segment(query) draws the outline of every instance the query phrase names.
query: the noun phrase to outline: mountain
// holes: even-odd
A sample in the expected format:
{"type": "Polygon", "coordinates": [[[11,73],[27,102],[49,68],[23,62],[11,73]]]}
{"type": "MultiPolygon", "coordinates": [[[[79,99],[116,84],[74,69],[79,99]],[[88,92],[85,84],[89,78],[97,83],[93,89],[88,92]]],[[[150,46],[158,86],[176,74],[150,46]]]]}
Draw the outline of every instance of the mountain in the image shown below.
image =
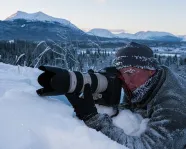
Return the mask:
{"type": "Polygon", "coordinates": [[[104,29],[100,29],[96,28],[98,29],[93,29],[87,32],[87,34],[95,36],[104,37],[109,38],[113,38],[117,37],[117,36],[113,34],[108,30],[104,29]]]}
{"type": "Polygon", "coordinates": [[[143,32],[145,31],[142,31],[138,32],[134,34],[136,40],[137,39],[149,40],[164,41],[181,41],[181,38],[178,37],[170,33],[166,32],[153,31],[149,31],[143,32]]]}
{"type": "Polygon", "coordinates": [[[12,15],[5,19],[5,21],[12,21],[18,19],[23,19],[33,21],[44,21],[53,22],[57,22],[65,26],[68,26],[73,28],[78,29],[76,26],[69,21],[61,18],[56,18],[48,15],[40,11],[35,13],[28,13],[20,11],[17,11],[16,13],[12,15]]]}
{"type": "Polygon", "coordinates": [[[115,34],[115,35],[120,38],[126,38],[131,39],[135,39],[135,38],[134,34],[133,34],[122,32],[123,33],[115,34]]]}
{"type": "Polygon", "coordinates": [[[153,39],[159,37],[167,36],[171,36],[175,37],[176,36],[170,33],[166,32],[151,31],[145,31],[147,32],[143,31],[141,31],[136,33],[133,35],[137,38],[135,39],[153,39]]]}
{"type": "MultiPolygon", "coordinates": [[[[90,40],[97,41],[98,39],[97,40],[98,37],[92,36],[89,35],[77,27],[69,21],[64,19],[58,18],[53,17],[43,13],[44,12],[28,13],[20,11],[17,11],[16,13],[10,16],[4,20],[0,22],[0,40],[11,40],[15,39],[24,40],[28,40],[37,41],[46,40],[51,39],[49,40],[68,41],[86,41],[90,40]]],[[[110,38],[99,37],[99,42],[101,40],[112,40],[111,38],[109,39],[110,38]]]]}
{"type": "Polygon", "coordinates": [[[141,31],[134,34],[127,33],[123,32],[119,34],[115,34],[108,30],[104,29],[92,29],[91,31],[87,32],[87,33],[91,35],[91,34],[102,37],[113,38],[126,38],[131,39],[146,40],[150,40],[167,41],[179,41],[183,40],[181,38],[174,35],[170,33],[166,32],[150,31],[141,31]]]}
{"type": "Polygon", "coordinates": [[[85,32],[83,31],[77,27],[69,21],[65,19],[52,17],[42,12],[30,13],[23,12],[21,11],[17,11],[16,13],[10,16],[3,21],[0,21],[0,40],[11,40],[15,39],[26,40],[32,40],[34,41],[51,39],[52,40],[71,40],[82,41],[91,39],[92,40],[97,40],[98,36],[100,40],[113,40],[122,40],[125,38],[126,40],[131,39],[144,40],[171,41],[180,41],[186,38],[185,36],[183,37],[178,37],[170,33],[165,32],[149,31],[146,32],[142,31],[138,32],[134,34],[127,33],[122,30],[123,32],[118,34],[117,35],[115,31],[115,34],[110,31],[106,29],[100,29],[100,28],[89,30],[91,31],[85,32]],[[114,38],[116,39],[111,39],[114,38]]]}
{"type": "Polygon", "coordinates": [[[15,39],[24,40],[30,40],[34,41],[49,40],[47,39],[53,40],[57,40],[61,41],[68,40],[82,40],[86,39],[87,35],[81,30],[77,28],[73,28],[67,25],[64,25],[60,23],[56,22],[30,21],[22,19],[16,19],[12,21],[0,21],[0,40],[11,40],[15,39]]]}
{"type": "Polygon", "coordinates": [[[59,41],[66,40],[77,40],[82,40],[86,39],[88,35],[73,24],[69,21],[64,19],[56,18],[50,16],[42,12],[30,13],[30,14],[25,12],[19,11],[17,11],[17,12],[9,17],[3,21],[0,21],[0,40],[10,40],[15,39],[26,40],[30,40],[37,41],[50,39],[53,40],[61,40],[59,41]]]}

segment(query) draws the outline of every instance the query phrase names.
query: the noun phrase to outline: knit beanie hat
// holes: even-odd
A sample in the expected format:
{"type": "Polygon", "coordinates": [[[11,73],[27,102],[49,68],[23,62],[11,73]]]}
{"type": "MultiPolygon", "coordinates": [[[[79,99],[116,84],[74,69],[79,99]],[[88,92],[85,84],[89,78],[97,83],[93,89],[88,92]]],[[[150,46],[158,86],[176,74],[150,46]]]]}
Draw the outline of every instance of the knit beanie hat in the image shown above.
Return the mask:
{"type": "Polygon", "coordinates": [[[139,68],[144,69],[154,70],[158,68],[158,63],[154,57],[153,59],[153,51],[148,47],[144,45],[133,42],[128,43],[126,46],[119,49],[116,53],[116,59],[114,59],[113,63],[116,68],[119,69],[127,67],[135,67],[139,68]]]}

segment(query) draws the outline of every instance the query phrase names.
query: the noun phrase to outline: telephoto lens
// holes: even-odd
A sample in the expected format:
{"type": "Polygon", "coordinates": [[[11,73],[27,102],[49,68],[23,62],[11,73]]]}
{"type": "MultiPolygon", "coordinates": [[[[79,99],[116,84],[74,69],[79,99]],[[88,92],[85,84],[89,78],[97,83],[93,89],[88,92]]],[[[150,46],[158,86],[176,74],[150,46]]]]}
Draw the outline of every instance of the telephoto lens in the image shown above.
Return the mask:
{"type": "Polygon", "coordinates": [[[85,84],[89,83],[91,86],[92,92],[95,93],[99,93],[103,92],[107,89],[108,85],[108,81],[106,77],[103,75],[99,73],[90,72],[88,73],[82,73],[78,71],[69,71],[65,69],[62,69],[58,67],[46,66],[40,66],[39,69],[43,71],[44,71],[38,78],[38,82],[43,88],[37,90],[37,93],[41,96],[47,96],[60,95],[68,93],[75,93],[73,92],[79,93],[83,92],[85,84]]]}

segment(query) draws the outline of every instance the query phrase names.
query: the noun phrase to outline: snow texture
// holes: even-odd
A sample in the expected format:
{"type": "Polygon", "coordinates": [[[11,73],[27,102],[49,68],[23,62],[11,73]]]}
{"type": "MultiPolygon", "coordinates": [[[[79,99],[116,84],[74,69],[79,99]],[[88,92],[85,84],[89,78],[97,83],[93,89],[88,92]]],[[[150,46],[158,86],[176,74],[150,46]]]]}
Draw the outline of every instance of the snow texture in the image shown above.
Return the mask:
{"type": "MultiPolygon", "coordinates": [[[[100,132],[87,127],[83,122],[77,119],[74,115],[72,107],[67,104],[63,95],[60,100],[54,97],[40,97],[35,93],[36,89],[41,88],[37,82],[37,77],[42,73],[37,69],[27,67],[13,66],[1,63],[0,64],[0,116],[1,120],[0,125],[0,148],[3,149],[73,149],[80,149],[84,148],[95,149],[115,149],[126,148],[118,144],[107,137],[100,132]]],[[[133,134],[143,132],[146,127],[146,120],[134,114],[127,110],[123,110],[118,117],[115,118],[114,121],[118,126],[122,127],[127,134],[133,134]]],[[[111,109],[98,106],[98,111],[105,113],[112,113],[111,109]]]]}

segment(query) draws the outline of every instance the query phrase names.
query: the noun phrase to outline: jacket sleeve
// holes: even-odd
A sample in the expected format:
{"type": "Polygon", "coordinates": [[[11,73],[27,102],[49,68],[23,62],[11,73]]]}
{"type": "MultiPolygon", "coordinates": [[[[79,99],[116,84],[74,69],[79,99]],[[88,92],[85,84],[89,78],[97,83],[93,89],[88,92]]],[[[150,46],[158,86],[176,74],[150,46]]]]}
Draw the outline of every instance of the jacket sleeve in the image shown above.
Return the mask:
{"type": "Polygon", "coordinates": [[[184,145],[183,145],[186,139],[186,138],[183,138],[184,133],[180,133],[181,130],[185,129],[186,125],[186,116],[179,110],[181,109],[170,108],[173,106],[165,102],[166,103],[161,103],[161,105],[156,105],[153,109],[153,113],[152,111],[151,117],[147,125],[146,131],[139,136],[130,136],[125,134],[123,129],[120,128],[114,125],[111,118],[108,115],[104,114],[98,114],[89,120],[85,122],[87,126],[102,132],[104,134],[113,140],[131,149],[174,149],[172,148],[177,149],[176,145],[175,147],[174,145],[174,141],[179,147],[177,148],[181,149],[184,145]],[[176,140],[180,140],[178,141],[176,143],[176,140]]]}

